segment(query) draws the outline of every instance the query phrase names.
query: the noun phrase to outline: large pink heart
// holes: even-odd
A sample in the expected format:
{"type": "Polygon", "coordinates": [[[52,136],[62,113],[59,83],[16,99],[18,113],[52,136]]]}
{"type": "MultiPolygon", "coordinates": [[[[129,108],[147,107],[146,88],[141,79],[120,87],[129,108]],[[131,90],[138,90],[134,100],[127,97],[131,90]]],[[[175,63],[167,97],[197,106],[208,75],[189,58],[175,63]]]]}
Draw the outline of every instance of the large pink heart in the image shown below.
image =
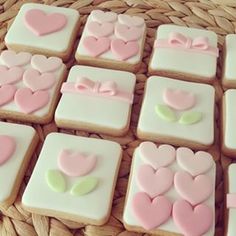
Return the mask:
{"type": "Polygon", "coordinates": [[[140,144],[139,149],[140,154],[143,160],[150,165],[155,169],[157,169],[161,167],[165,167],[171,164],[175,159],[175,149],[173,146],[169,145],[161,145],[157,148],[155,144],[151,142],[144,142],[140,144]]]}
{"type": "Polygon", "coordinates": [[[202,174],[203,174],[210,170],[214,163],[212,157],[209,153],[201,151],[199,151],[194,154],[194,153],[191,149],[182,147],[180,148],[178,148],[176,153],[178,163],[185,171],[189,172],[192,176],[196,176],[202,174]]]}
{"type": "Polygon", "coordinates": [[[88,22],[87,28],[91,35],[97,37],[97,38],[102,37],[108,36],[112,34],[114,29],[114,24],[106,22],[104,23],[99,24],[98,22],[90,22],[89,24],[88,22]]]}
{"type": "Polygon", "coordinates": [[[186,172],[178,172],[175,174],[174,181],[175,187],[177,192],[179,193],[182,198],[188,201],[193,205],[196,205],[206,200],[210,197],[213,192],[213,189],[214,185],[212,181],[209,176],[205,175],[200,175],[194,178],[189,174],[186,172]]]}
{"type": "Polygon", "coordinates": [[[95,155],[85,155],[81,153],[77,152],[72,152],[68,150],[63,150],[60,154],[58,160],[58,165],[62,172],[69,176],[75,176],[73,177],[81,176],[85,175],[89,173],[95,168],[97,159],[95,155]]]}
{"type": "Polygon", "coordinates": [[[4,105],[10,102],[14,99],[14,96],[16,91],[16,87],[13,85],[4,85],[0,87],[0,106],[4,105]]]}
{"type": "Polygon", "coordinates": [[[166,168],[161,168],[156,171],[149,165],[141,165],[138,170],[137,179],[138,184],[142,190],[143,191],[147,193],[151,198],[153,198],[159,195],[161,195],[168,191],[171,187],[173,183],[173,179],[174,175],[172,171],[170,169],[166,168]]]}
{"type": "Polygon", "coordinates": [[[7,67],[0,65],[0,85],[10,84],[15,83],[22,79],[23,71],[23,69],[19,67],[13,67],[9,69],[7,67]]]}
{"type": "Polygon", "coordinates": [[[96,57],[102,54],[110,49],[110,39],[105,37],[103,37],[96,39],[96,38],[92,36],[87,36],[89,37],[85,37],[83,41],[83,44],[86,49],[91,56],[96,57]]]}
{"type": "Polygon", "coordinates": [[[113,12],[104,12],[100,10],[93,10],[91,13],[92,19],[100,23],[108,22],[112,22],[116,21],[117,17],[117,14],[113,12]]]}
{"type": "Polygon", "coordinates": [[[56,32],[61,30],[66,26],[67,22],[67,18],[64,14],[58,13],[47,14],[43,11],[38,9],[31,9],[26,12],[24,18],[26,27],[33,32],[36,36],[41,36],[56,32]]]}
{"type": "Polygon", "coordinates": [[[5,65],[9,67],[13,67],[25,65],[29,63],[31,58],[31,54],[26,52],[20,52],[16,54],[16,52],[10,50],[6,50],[1,53],[1,58],[5,65]]]}
{"type": "Polygon", "coordinates": [[[119,22],[128,26],[134,26],[139,27],[143,25],[144,23],[144,19],[140,17],[135,16],[131,16],[124,14],[119,14],[118,17],[119,22]]]}
{"type": "Polygon", "coordinates": [[[48,91],[38,91],[34,93],[28,88],[21,88],[16,91],[15,96],[14,98],[15,102],[22,112],[23,112],[27,114],[34,112],[42,108],[47,105],[50,99],[50,95],[49,95],[48,91]]]}
{"type": "Polygon", "coordinates": [[[187,201],[183,200],[179,200],[174,203],[173,208],[173,214],[172,212],[174,223],[178,226],[181,231],[182,235],[195,236],[199,236],[204,235],[209,231],[212,226],[213,222],[213,211],[206,205],[203,204],[197,205],[194,209],[187,201]]]}
{"type": "Polygon", "coordinates": [[[152,200],[150,198],[147,194],[142,192],[137,192],[134,196],[132,200],[132,210],[134,215],[137,219],[141,225],[141,226],[147,230],[150,230],[155,228],[166,222],[170,217],[171,215],[172,205],[170,201],[164,196],[160,196],[155,198],[152,200]]]}
{"type": "Polygon", "coordinates": [[[12,137],[5,135],[0,135],[0,165],[2,165],[7,161],[8,161],[11,156],[12,156],[15,151],[16,145],[15,139],[12,137]]]}
{"type": "Polygon", "coordinates": [[[51,88],[55,83],[55,77],[53,73],[46,73],[40,74],[37,70],[31,69],[27,69],[29,70],[26,70],[23,76],[23,80],[24,84],[34,92],[40,90],[46,90],[51,88]]]}
{"type": "Polygon", "coordinates": [[[126,42],[138,40],[141,36],[142,34],[142,30],[141,28],[133,27],[125,26],[127,25],[117,23],[115,27],[115,33],[116,37],[121,39],[125,41],[126,42]]]}

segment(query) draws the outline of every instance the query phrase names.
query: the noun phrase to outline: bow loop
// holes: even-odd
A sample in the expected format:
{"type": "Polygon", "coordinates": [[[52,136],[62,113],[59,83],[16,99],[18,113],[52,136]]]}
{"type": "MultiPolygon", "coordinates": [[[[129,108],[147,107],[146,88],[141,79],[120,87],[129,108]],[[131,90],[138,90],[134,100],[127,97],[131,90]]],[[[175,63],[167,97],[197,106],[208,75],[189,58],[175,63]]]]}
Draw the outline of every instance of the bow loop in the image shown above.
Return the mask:
{"type": "Polygon", "coordinates": [[[183,34],[175,32],[171,32],[173,33],[170,33],[169,38],[169,43],[174,46],[176,45],[177,46],[182,46],[186,48],[191,48],[192,44],[192,39],[183,35],[183,34]]]}
{"type": "Polygon", "coordinates": [[[89,90],[93,89],[93,88],[95,84],[94,82],[89,79],[85,77],[78,77],[75,84],[75,88],[79,90],[89,90]]]}
{"type": "Polygon", "coordinates": [[[107,81],[103,83],[102,83],[100,87],[99,92],[105,94],[112,96],[116,95],[117,88],[117,84],[113,81],[107,81]]]}
{"type": "Polygon", "coordinates": [[[199,37],[195,39],[194,39],[192,43],[192,47],[196,49],[207,50],[209,47],[209,39],[206,37],[199,37]]]}

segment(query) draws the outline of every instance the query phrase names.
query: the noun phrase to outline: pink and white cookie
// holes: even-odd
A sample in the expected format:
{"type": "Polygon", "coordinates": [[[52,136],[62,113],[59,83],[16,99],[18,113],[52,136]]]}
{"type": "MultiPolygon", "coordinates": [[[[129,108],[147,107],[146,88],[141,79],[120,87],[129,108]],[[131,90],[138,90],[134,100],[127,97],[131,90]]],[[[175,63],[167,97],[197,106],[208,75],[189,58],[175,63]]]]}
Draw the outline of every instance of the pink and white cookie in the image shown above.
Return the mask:
{"type": "Polygon", "coordinates": [[[133,72],[138,70],[140,66],[142,58],[146,33],[146,25],[143,18],[110,12],[104,12],[100,10],[93,10],[88,18],[77,49],[75,57],[79,64],[83,64],[107,68],[131,71],[133,72]]]}
{"type": "Polygon", "coordinates": [[[177,235],[214,236],[215,224],[215,178],[216,166],[212,156],[208,153],[203,151],[199,151],[195,153],[190,149],[185,147],[174,148],[173,146],[165,144],[158,146],[151,142],[143,142],[135,149],[132,161],[132,165],[123,217],[123,221],[126,228],[131,231],[161,235],[177,235]]]}
{"type": "Polygon", "coordinates": [[[114,142],[100,139],[82,137],[59,133],[52,133],[47,136],[34,170],[22,198],[22,204],[28,211],[39,214],[67,219],[87,224],[103,225],[109,219],[113,196],[122,155],[122,150],[120,145],[114,142]]]}
{"type": "Polygon", "coordinates": [[[217,47],[217,34],[211,31],[168,24],[165,24],[158,27],[153,47],[153,50],[149,65],[149,72],[153,75],[165,76],[178,79],[206,83],[213,83],[216,75],[217,59],[219,55],[219,51],[217,47]]]}
{"type": "Polygon", "coordinates": [[[16,198],[22,182],[25,173],[30,160],[34,152],[38,142],[38,137],[36,131],[32,127],[24,125],[16,124],[12,123],[0,122],[0,183],[1,187],[0,196],[0,209],[2,210],[6,209],[13,204],[16,198]]]}
{"type": "Polygon", "coordinates": [[[43,55],[32,55],[26,52],[21,52],[17,53],[10,50],[1,51],[0,58],[0,118],[8,118],[16,120],[42,124],[50,122],[53,118],[55,107],[59,97],[61,85],[66,75],[66,66],[59,57],[50,57],[48,58],[43,55]]]}
{"type": "Polygon", "coordinates": [[[214,126],[215,120],[214,116],[215,100],[215,89],[210,85],[171,79],[164,77],[153,76],[148,78],[146,85],[145,92],[141,109],[137,130],[138,137],[145,140],[150,140],[160,142],[164,141],[178,146],[181,145],[187,146],[196,149],[205,149],[211,146],[214,142],[214,126]]]}
{"type": "Polygon", "coordinates": [[[5,38],[5,42],[8,48],[19,52],[23,50],[34,54],[37,53],[43,54],[49,56],[57,56],[63,59],[63,60],[67,60],[70,56],[77,33],[79,26],[79,14],[76,10],[69,8],[65,8],[32,3],[27,3],[22,6],[9,30],[5,38]]]}

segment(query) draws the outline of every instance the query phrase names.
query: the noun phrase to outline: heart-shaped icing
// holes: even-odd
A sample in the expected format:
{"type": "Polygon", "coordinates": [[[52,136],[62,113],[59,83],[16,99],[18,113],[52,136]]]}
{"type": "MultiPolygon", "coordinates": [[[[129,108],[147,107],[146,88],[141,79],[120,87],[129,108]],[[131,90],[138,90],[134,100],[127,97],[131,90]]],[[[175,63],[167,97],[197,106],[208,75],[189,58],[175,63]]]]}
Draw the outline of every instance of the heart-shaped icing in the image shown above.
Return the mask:
{"type": "Polygon", "coordinates": [[[126,42],[138,40],[140,38],[142,34],[142,30],[141,28],[133,27],[125,26],[127,25],[117,23],[115,27],[115,35],[116,37],[121,39],[126,42]]]}
{"type": "Polygon", "coordinates": [[[15,139],[12,137],[5,135],[0,135],[0,165],[2,165],[12,156],[15,151],[16,145],[15,139]]]}
{"type": "Polygon", "coordinates": [[[137,192],[134,196],[132,200],[132,211],[135,217],[139,222],[142,227],[147,230],[150,230],[155,228],[161,225],[167,221],[169,219],[171,215],[172,205],[170,201],[164,196],[160,196],[155,198],[152,200],[150,198],[147,194],[142,192],[137,192]]]}
{"type": "Polygon", "coordinates": [[[108,22],[102,23],[101,24],[97,22],[89,22],[87,26],[87,28],[90,34],[95,37],[100,38],[98,37],[103,37],[108,36],[112,34],[114,30],[114,24],[108,22]]]}
{"type": "Polygon", "coordinates": [[[213,212],[207,205],[203,204],[197,205],[194,209],[187,201],[183,200],[177,200],[173,205],[173,214],[172,212],[174,222],[181,231],[182,235],[195,236],[201,236],[208,232],[212,226],[213,222],[213,212]]]}
{"type": "Polygon", "coordinates": [[[141,165],[138,170],[137,179],[138,184],[142,190],[143,191],[147,193],[151,198],[153,198],[159,195],[161,195],[168,191],[171,187],[173,183],[173,179],[174,175],[172,171],[170,169],[166,168],[161,168],[156,171],[149,165],[141,165]]]}
{"type": "Polygon", "coordinates": [[[140,154],[142,158],[146,163],[150,165],[155,169],[157,169],[161,167],[165,167],[171,164],[175,159],[175,149],[173,146],[169,145],[160,145],[157,149],[157,147],[154,143],[150,142],[144,142],[140,144],[139,149],[140,154]]]}
{"type": "Polygon", "coordinates": [[[144,19],[140,17],[135,16],[131,16],[124,14],[119,14],[118,17],[119,22],[128,26],[134,26],[139,27],[143,26],[144,22],[144,19]]]}
{"type": "Polygon", "coordinates": [[[17,53],[11,50],[6,50],[1,53],[1,58],[4,64],[8,67],[12,67],[21,66],[25,65],[29,63],[31,58],[31,54],[26,52],[21,52],[17,53]]]}
{"type": "Polygon", "coordinates": [[[179,193],[181,197],[189,202],[193,205],[196,205],[208,199],[211,195],[213,191],[213,185],[212,181],[209,176],[205,175],[198,175],[198,176],[194,178],[189,174],[186,172],[178,172],[175,174],[174,181],[175,187],[177,192],[179,193]]]}
{"type": "Polygon", "coordinates": [[[2,85],[15,83],[22,79],[23,71],[23,69],[19,67],[13,67],[9,69],[7,67],[0,65],[0,86],[2,85]]]}
{"type": "Polygon", "coordinates": [[[14,99],[14,96],[16,91],[16,87],[13,85],[4,85],[0,87],[0,106],[4,105],[10,102],[14,99]]]}
{"type": "Polygon", "coordinates": [[[62,62],[61,58],[55,57],[50,57],[48,58],[43,55],[34,55],[31,60],[31,64],[33,68],[41,72],[39,73],[51,72],[56,70],[60,68],[62,64],[62,62]]]}
{"type": "Polygon", "coordinates": [[[33,32],[36,36],[41,36],[56,32],[61,30],[66,26],[67,22],[67,18],[64,14],[58,13],[47,14],[43,11],[38,9],[31,9],[26,12],[25,15],[24,19],[26,27],[33,32]]]}
{"type": "Polygon", "coordinates": [[[97,159],[95,155],[85,155],[79,152],[72,152],[68,150],[63,150],[60,154],[58,158],[58,165],[61,171],[67,175],[76,177],[77,176],[81,176],[85,175],[89,173],[95,168],[97,159]]]}
{"type": "Polygon", "coordinates": [[[50,95],[49,95],[48,91],[37,91],[34,93],[28,88],[21,88],[16,91],[15,96],[14,98],[15,102],[21,111],[27,114],[32,113],[46,106],[48,103],[50,99],[50,95]]]}
{"type": "Polygon", "coordinates": [[[137,42],[136,41],[128,42],[127,43],[120,39],[113,39],[111,42],[111,50],[114,55],[119,59],[122,60],[126,60],[138,54],[139,50],[139,46],[137,42]]]}
{"type": "Polygon", "coordinates": [[[109,22],[113,22],[117,20],[117,14],[113,12],[104,12],[100,10],[94,10],[91,12],[91,16],[93,20],[98,22],[100,23],[109,22]]]}
{"type": "Polygon", "coordinates": [[[110,49],[110,39],[105,37],[103,37],[96,39],[96,38],[92,36],[87,36],[89,37],[84,38],[83,43],[84,46],[87,51],[91,56],[96,57],[102,54],[110,49]]]}
{"type": "Polygon", "coordinates": [[[23,76],[23,80],[24,84],[34,92],[40,90],[46,90],[51,88],[55,83],[55,77],[53,73],[46,73],[40,74],[37,70],[31,69],[27,69],[29,70],[26,70],[23,76]]]}
{"type": "Polygon", "coordinates": [[[187,91],[175,89],[166,88],[163,95],[164,102],[171,107],[177,110],[186,110],[191,108],[195,106],[196,102],[196,96],[192,93],[187,91]]]}
{"type": "Polygon", "coordinates": [[[184,170],[188,172],[193,176],[195,176],[206,173],[207,172],[211,169],[213,165],[213,161],[212,157],[209,153],[201,151],[199,151],[194,154],[194,153],[191,149],[182,147],[177,149],[176,155],[178,163],[184,170]]]}

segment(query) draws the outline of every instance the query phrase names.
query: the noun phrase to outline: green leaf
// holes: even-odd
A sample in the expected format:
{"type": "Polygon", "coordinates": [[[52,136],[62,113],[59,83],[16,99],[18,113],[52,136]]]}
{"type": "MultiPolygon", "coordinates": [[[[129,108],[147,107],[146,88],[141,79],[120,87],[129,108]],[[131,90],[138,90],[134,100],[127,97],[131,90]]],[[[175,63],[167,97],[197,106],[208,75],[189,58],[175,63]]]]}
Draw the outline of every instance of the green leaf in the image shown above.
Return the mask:
{"type": "Polygon", "coordinates": [[[98,178],[94,177],[85,177],[83,180],[76,183],[75,183],[70,192],[73,196],[81,196],[89,193],[95,189],[98,183],[98,178]]]}
{"type": "Polygon", "coordinates": [[[169,122],[173,122],[177,120],[176,116],[173,110],[167,106],[165,105],[157,105],[155,108],[155,110],[157,114],[160,118],[169,122]]]}
{"type": "Polygon", "coordinates": [[[48,170],[45,175],[46,179],[48,185],[51,189],[52,190],[56,192],[65,192],[66,188],[66,183],[64,178],[60,171],[56,170],[48,170]]]}
{"type": "Polygon", "coordinates": [[[200,112],[196,112],[192,111],[194,112],[184,112],[179,120],[179,122],[180,124],[189,125],[197,123],[202,119],[202,113],[200,112]]]}

